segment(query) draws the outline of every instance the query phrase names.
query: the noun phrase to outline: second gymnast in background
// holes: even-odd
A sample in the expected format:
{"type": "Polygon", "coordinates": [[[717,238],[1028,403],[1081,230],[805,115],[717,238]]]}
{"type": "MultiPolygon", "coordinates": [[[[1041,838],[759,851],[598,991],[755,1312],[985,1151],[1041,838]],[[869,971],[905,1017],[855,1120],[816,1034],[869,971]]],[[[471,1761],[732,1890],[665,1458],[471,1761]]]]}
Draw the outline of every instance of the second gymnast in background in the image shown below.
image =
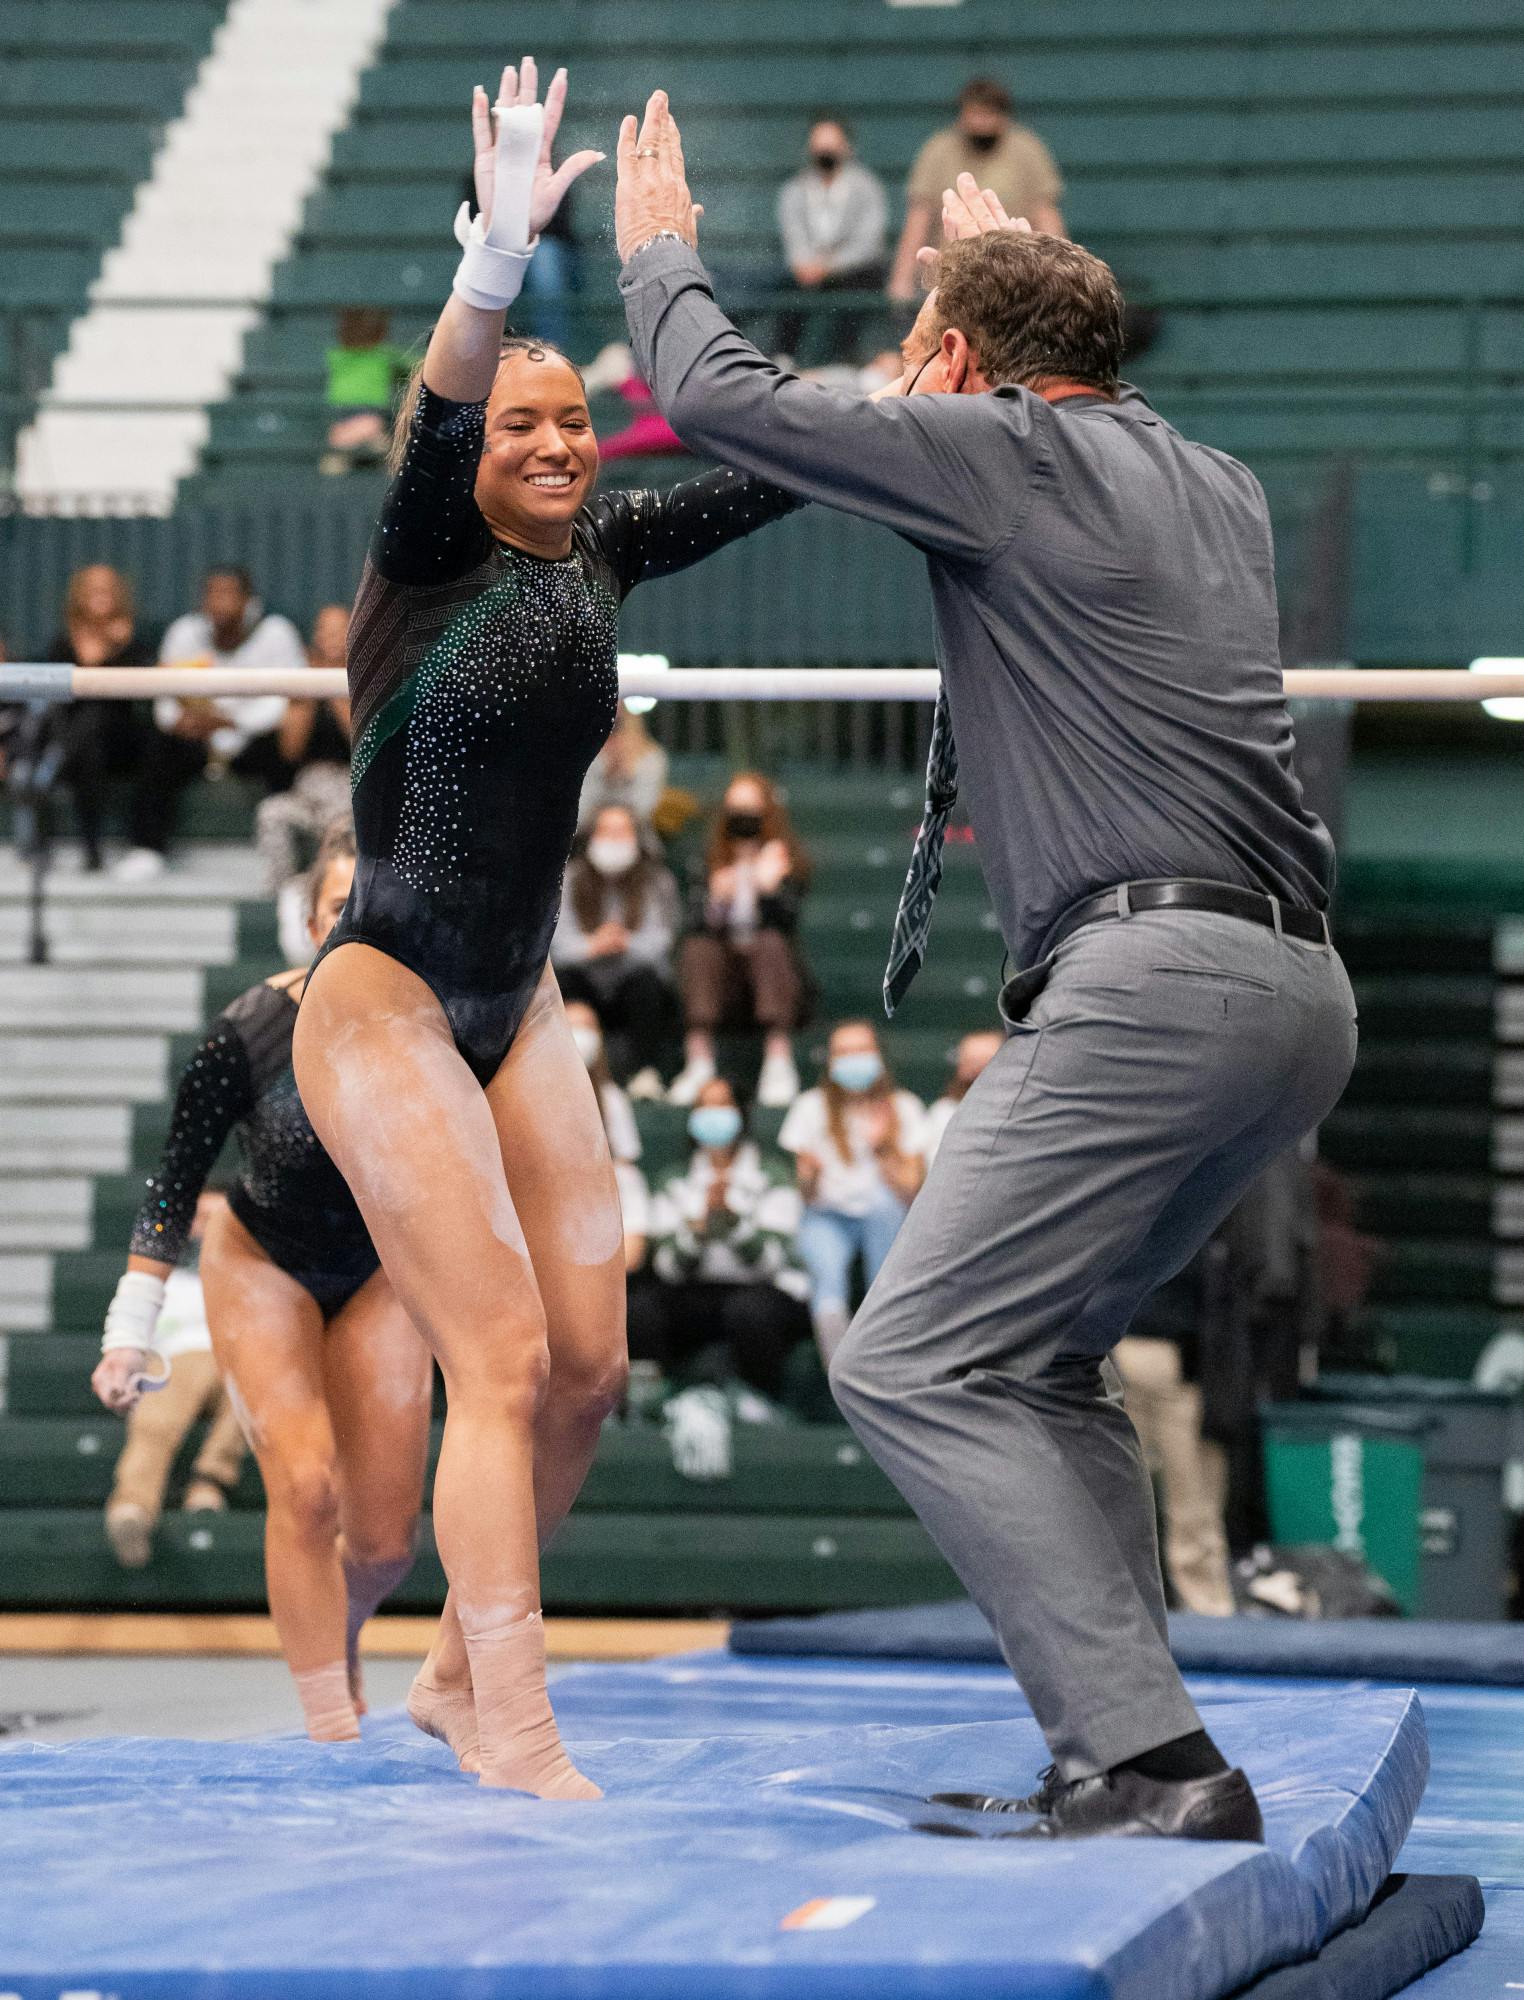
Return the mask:
{"type": "MultiPolygon", "coordinates": [[[[180,1080],[163,1155],[133,1227],[128,1267],[110,1309],[94,1388],[107,1407],[125,1413],[140,1395],[168,1280],[184,1252],[202,1189],[230,1134],[237,1131],[245,1160],[227,1203],[207,1224],[200,1269],[213,1350],[230,1399],[256,1455],[266,1491],[266,1576],[271,1612],[314,1740],[340,1740],[360,1735],[359,1628],[411,1567],[427,1454],[432,1374],[427,1351],[392,1292],[348,1188],[319,1143],[302,1108],[291,1066],[292,1037],[305,974],[297,971],[254,986],[215,1018],[180,1080]]],[[[353,842],[346,831],[329,835],[309,878],[309,932],[318,946],[343,905],[353,876],[353,842]]]]}

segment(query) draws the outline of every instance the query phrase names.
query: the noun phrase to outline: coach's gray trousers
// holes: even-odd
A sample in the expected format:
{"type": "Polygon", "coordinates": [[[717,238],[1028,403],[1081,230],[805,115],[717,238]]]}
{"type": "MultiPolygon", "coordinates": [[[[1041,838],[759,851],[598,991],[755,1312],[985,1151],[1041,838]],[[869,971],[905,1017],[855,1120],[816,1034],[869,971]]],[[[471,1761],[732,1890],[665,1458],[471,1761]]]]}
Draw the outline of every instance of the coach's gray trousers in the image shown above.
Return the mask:
{"type": "Polygon", "coordinates": [[[1354,997],[1337,953],[1217,914],[1155,911],[1080,929],[1053,954],[1041,989],[1018,1021],[1008,1018],[1042,976],[1023,975],[1006,990],[1008,1041],[963,1101],[891,1252],[831,1366],[832,1390],[855,1432],[905,1496],[993,1627],[1065,1778],[1090,1775],[1201,1726],[1169,1653],[1150,1481],[1107,1354],[1149,1292],[1190,1260],[1263,1166],[1325,1117],[1347,1082],[1357,1045],[1354,997]]]}

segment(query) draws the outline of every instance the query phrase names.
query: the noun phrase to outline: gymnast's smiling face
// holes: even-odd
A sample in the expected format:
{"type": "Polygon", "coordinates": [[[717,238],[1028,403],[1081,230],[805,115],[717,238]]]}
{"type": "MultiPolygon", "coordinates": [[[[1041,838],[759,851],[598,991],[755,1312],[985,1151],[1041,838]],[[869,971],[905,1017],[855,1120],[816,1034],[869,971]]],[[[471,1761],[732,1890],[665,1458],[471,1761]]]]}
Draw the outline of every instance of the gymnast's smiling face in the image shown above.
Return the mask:
{"type": "Polygon", "coordinates": [[[571,523],[592,492],[598,469],[598,450],[581,381],[566,359],[548,348],[511,351],[501,362],[487,406],[484,445],[475,487],[476,501],[493,532],[501,540],[542,555],[561,555],[569,551],[571,523]]]}

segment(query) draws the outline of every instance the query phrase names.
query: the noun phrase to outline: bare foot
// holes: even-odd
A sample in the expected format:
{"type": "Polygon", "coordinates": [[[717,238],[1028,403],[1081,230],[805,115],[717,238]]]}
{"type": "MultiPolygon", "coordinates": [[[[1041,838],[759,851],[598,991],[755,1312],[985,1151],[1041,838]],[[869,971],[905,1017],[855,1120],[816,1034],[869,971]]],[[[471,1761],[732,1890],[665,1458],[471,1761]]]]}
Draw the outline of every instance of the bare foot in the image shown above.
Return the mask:
{"type": "Polygon", "coordinates": [[[446,1744],[455,1755],[462,1771],[475,1776],[480,1769],[477,1720],[474,1700],[470,1688],[442,1688],[426,1680],[421,1671],[412,1685],[406,1706],[410,1718],[420,1730],[446,1744]]]}

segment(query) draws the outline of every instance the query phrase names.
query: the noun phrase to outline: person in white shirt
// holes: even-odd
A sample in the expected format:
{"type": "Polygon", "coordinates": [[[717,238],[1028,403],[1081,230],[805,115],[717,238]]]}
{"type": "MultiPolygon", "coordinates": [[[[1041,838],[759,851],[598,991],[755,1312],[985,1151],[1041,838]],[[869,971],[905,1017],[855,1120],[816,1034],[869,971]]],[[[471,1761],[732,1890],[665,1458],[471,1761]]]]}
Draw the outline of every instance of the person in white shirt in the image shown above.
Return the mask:
{"type": "Polygon", "coordinates": [[[621,1057],[620,1073],[629,1077],[632,1096],[658,1099],[665,1089],[660,1070],[664,1048],[675,1039],[678,1005],[671,967],[679,913],[677,882],[650,838],[643,844],[638,823],[629,806],[609,803],[599,810],[586,837],[579,839],[563,879],[561,908],[550,956],[564,1000],[588,1003],[621,1057]]]}
{"type": "MultiPolygon", "coordinates": [[[[258,695],[209,700],[162,697],[154,704],[155,729],[140,762],[129,812],[130,849],[113,871],[121,880],[149,881],[163,871],[184,789],[205,771],[232,771],[273,786],[285,772],[277,734],[288,705],[284,696],[258,695]]],[[[162,665],[303,669],[308,663],[299,630],[286,617],[263,611],[248,573],[238,566],[218,565],[206,575],[200,610],[173,620],[160,645],[162,665]]]]}
{"type": "MultiPolygon", "coordinates": [[[[887,196],[881,180],[855,158],[851,133],[843,118],[822,115],[811,124],[807,142],[808,165],[784,184],[778,195],[777,220],[791,284],[805,298],[835,291],[877,291],[887,272],[887,196]]],[[[784,353],[797,357],[807,337],[816,363],[855,359],[863,314],[843,309],[816,321],[806,334],[806,313],[796,307],[781,314],[776,339],[784,353]]]]}
{"type": "Polygon", "coordinates": [[[629,1293],[629,1340],[632,1360],[655,1362],[663,1373],[709,1345],[723,1345],[735,1377],[768,1398],[780,1396],[788,1354],[811,1330],[805,1298],[809,1282],[796,1257],[802,1210],[800,1198],[781,1162],[770,1166],[746,1133],[742,1110],[730,1082],[718,1077],[703,1086],[687,1121],[694,1148],[688,1169],[664,1181],[653,1202],[651,1277],[629,1293]]]}
{"type": "Polygon", "coordinates": [[[974,1031],[961,1037],[955,1052],[953,1074],[943,1095],[928,1109],[925,1131],[924,1155],[929,1170],[954,1114],[975,1081],[1004,1044],[1005,1037],[999,1029],[974,1031]]]}
{"type": "Polygon", "coordinates": [[[816,1336],[826,1363],[849,1325],[849,1279],[854,1259],[861,1256],[865,1286],[872,1283],[924,1178],[925,1107],[915,1095],[897,1087],[886,1067],[872,1023],[847,1020],[833,1030],[828,1045],[826,1073],[820,1085],[803,1093],[789,1109],[779,1134],[779,1147],[795,1156],[799,1189],[807,1206],[799,1239],[799,1253],[810,1277],[816,1336]]]}
{"type": "Polygon", "coordinates": [[[648,1184],[637,1163],[643,1148],[630,1097],[613,1080],[608,1066],[603,1036],[596,1011],[584,1001],[566,1001],[565,1014],[574,1042],[593,1083],[613,1163],[623,1220],[626,1273],[637,1271],[644,1264],[650,1227],[651,1196],[648,1184]]]}

